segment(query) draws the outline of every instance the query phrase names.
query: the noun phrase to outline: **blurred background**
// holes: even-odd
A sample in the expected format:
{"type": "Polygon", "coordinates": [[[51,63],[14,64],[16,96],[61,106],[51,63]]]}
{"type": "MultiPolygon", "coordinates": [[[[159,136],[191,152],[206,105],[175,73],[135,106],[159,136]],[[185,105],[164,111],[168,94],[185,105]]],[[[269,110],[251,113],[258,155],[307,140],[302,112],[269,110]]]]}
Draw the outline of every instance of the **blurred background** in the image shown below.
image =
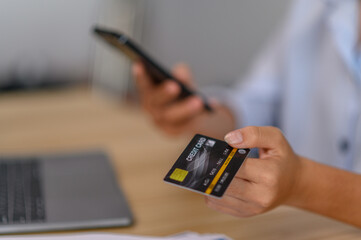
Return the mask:
{"type": "Polygon", "coordinates": [[[143,45],[148,52],[169,68],[176,63],[181,61],[189,64],[194,73],[197,84],[201,86],[213,84],[229,85],[244,74],[262,45],[282,21],[289,4],[288,0],[182,0],[76,0],[72,1],[52,0],[0,0],[0,90],[31,89],[47,86],[57,86],[65,84],[90,83],[93,87],[101,88],[122,96],[133,90],[129,69],[130,65],[127,59],[101,42],[96,40],[91,33],[92,26],[98,24],[120,30],[130,35],[143,45]]]}

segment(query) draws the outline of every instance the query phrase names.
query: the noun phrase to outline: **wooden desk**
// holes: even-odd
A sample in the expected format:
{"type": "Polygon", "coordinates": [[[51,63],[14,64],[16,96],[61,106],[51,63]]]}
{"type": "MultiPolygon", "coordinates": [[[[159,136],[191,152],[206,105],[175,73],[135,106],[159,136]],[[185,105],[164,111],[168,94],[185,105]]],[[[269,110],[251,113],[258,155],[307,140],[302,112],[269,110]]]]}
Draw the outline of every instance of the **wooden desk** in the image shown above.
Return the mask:
{"type": "Polygon", "coordinates": [[[100,230],[106,232],[161,236],[188,230],[204,233],[210,232],[223,233],[235,239],[329,239],[361,239],[361,231],[357,229],[332,220],[299,210],[285,207],[281,207],[266,214],[248,219],[241,219],[216,212],[206,207],[202,196],[164,183],[163,178],[186,144],[189,139],[172,139],[161,135],[138,109],[106,98],[85,89],[68,89],[55,91],[0,94],[0,153],[42,153],[100,148],[104,149],[112,158],[119,180],[128,198],[136,219],[134,226],[123,228],[100,230]]]}

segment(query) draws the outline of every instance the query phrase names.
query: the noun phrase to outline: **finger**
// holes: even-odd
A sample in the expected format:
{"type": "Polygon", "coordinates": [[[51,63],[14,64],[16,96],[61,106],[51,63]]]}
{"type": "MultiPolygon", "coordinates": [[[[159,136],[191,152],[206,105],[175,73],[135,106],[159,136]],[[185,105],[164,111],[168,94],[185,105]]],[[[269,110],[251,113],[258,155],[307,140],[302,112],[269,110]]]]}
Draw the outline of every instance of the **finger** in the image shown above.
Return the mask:
{"type": "Polygon", "coordinates": [[[242,179],[244,178],[239,178],[238,172],[237,174],[227,189],[225,193],[225,196],[227,196],[235,198],[258,206],[255,201],[255,200],[260,199],[262,199],[266,193],[264,190],[263,185],[256,182],[250,181],[242,179]]]}
{"type": "Polygon", "coordinates": [[[249,199],[248,197],[252,192],[255,185],[255,183],[244,179],[239,177],[238,172],[236,176],[228,187],[225,193],[225,195],[230,196],[232,196],[241,200],[245,200],[249,199]]]}
{"type": "Polygon", "coordinates": [[[262,176],[260,175],[264,172],[263,169],[267,168],[265,162],[257,158],[247,158],[244,162],[241,167],[238,171],[235,176],[235,178],[241,179],[252,183],[257,183],[261,182],[262,176]]]}
{"type": "Polygon", "coordinates": [[[139,62],[137,62],[133,64],[132,68],[132,72],[135,79],[136,84],[141,94],[145,94],[153,90],[153,86],[154,87],[150,78],[146,72],[144,66],[139,62]]]}
{"type": "Polygon", "coordinates": [[[192,118],[203,111],[203,104],[202,100],[198,97],[197,96],[193,96],[185,99],[181,101],[175,103],[163,109],[162,113],[162,117],[161,121],[166,122],[169,124],[176,124],[181,123],[188,120],[192,118]]]}
{"type": "Polygon", "coordinates": [[[260,191],[260,189],[264,189],[260,185],[260,184],[242,179],[237,177],[235,177],[227,189],[224,195],[224,196],[228,196],[237,199],[241,201],[247,202],[251,204],[251,203],[255,205],[255,199],[258,199],[260,191]]]}
{"type": "Polygon", "coordinates": [[[283,136],[282,132],[278,128],[272,127],[262,127],[250,126],[244,128],[235,130],[229,133],[225,137],[225,141],[233,147],[238,148],[263,148],[270,149],[277,148],[288,143],[283,136]]]}
{"type": "Polygon", "coordinates": [[[192,75],[190,69],[186,64],[182,63],[177,63],[173,68],[173,73],[176,78],[185,84],[191,87],[192,88],[194,88],[194,85],[192,79],[192,75]]]}
{"type": "Polygon", "coordinates": [[[152,102],[151,104],[155,107],[161,107],[170,103],[177,99],[180,92],[180,88],[176,82],[172,81],[167,81],[163,83],[158,87],[156,88],[152,94],[152,102]]]}

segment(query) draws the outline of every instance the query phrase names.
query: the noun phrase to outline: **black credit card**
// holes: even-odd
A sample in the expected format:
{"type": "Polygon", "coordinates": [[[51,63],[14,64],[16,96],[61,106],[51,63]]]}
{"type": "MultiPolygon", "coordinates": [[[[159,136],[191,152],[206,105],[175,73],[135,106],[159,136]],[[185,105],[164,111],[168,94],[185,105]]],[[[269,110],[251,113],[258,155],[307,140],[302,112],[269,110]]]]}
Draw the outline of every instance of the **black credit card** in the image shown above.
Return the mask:
{"type": "Polygon", "coordinates": [[[249,153],[251,149],[237,149],[232,147],[223,141],[208,137],[203,135],[196,134],[165,177],[164,181],[178,186],[184,188],[219,198],[222,197],[227,188],[249,153]]]}

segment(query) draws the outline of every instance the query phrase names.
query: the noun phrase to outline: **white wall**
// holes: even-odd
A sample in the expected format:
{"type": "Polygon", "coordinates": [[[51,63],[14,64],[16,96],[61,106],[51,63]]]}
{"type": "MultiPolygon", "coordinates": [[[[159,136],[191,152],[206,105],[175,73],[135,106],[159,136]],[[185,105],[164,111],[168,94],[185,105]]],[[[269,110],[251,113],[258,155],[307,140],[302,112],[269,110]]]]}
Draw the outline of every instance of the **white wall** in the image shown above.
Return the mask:
{"type": "Polygon", "coordinates": [[[132,32],[134,18],[135,0],[74,0],[70,1],[62,0],[0,0],[0,87],[6,85],[8,81],[17,81],[22,84],[30,86],[40,81],[59,81],[63,80],[82,81],[91,79],[106,86],[121,88],[123,83],[128,81],[129,75],[124,76],[123,72],[129,69],[122,69],[126,63],[114,52],[108,54],[105,44],[97,43],[95,48],[95,38],[90,29],[97,23],[101,23],[107,26],[132,32]]]}
{"type": "Polygon", "coordinates": [[[170,67],[176,62],[183,61],[189,63],[194,71],[197,82],[201,85],[216,83],[228,84],[234,81],[248,69],[253,57],[268,37],[279,25],[288,7],[290,0],[151,0],[145,1],[147,6],[144,24],[143,41],[148,50],[162,62],[170,67]]]}
{"type": "Polygon", "coordinates": [[[134,28],[140,30],[139,22],[143,21],[141,42],[148,51],[168,67],[179,61],[185,61],[190,64],[200,85],[219,83],[227,84],[232,82],[247,70],[252,58],[266,39],[277,27],[289,4],[289,0],[123,0],[0,0],[0,86],[9,79],[18,78],[28,84],[41,79],[58,80],[64,78],[80,80],[91,78],[96,85],[103,85],[110,89],[121,89],[128,88],[130,79],[128,62],[121,55],[99,42],[95,45],[94,37],[89,30],[94,24],[98,23],[124,31],[131,35],[135,35],[134,28]],[[145,8],[144,20],[142,14],[143,6],[145,8]]]}
{"type": "Polygon", "coordinates": [[[23,79],[23,81],[35,81],[52,76],[57,77],[70,77],[76,79],[83,79],[88,77],[91,40],[89,37],[90,26],[96,21],[99,1],[97,0],[52,1],[38,0],[0,0],[0,74],[2,81],[14,78],[23,79]]]}
{"type": "MultiPolygon", "coordinates": [[[[93,65],[92,77],[93,85],[121,95],[126,95],[129,88],[131,88],[131,82],[132,80],[130,70],[130,61],[112,47],[108,46],[104,41],[97,40],[95,46],[95,53],[93,57],[94,62],[93,65]]],[[[140,25],[142,21],[142,10],[141,1],[137,0],[103,0],[101,10],[97,22],[100,26],[104,26],[108,28],[118,30],[127,34],[133,37],[139,35],[140,25]]]]}

